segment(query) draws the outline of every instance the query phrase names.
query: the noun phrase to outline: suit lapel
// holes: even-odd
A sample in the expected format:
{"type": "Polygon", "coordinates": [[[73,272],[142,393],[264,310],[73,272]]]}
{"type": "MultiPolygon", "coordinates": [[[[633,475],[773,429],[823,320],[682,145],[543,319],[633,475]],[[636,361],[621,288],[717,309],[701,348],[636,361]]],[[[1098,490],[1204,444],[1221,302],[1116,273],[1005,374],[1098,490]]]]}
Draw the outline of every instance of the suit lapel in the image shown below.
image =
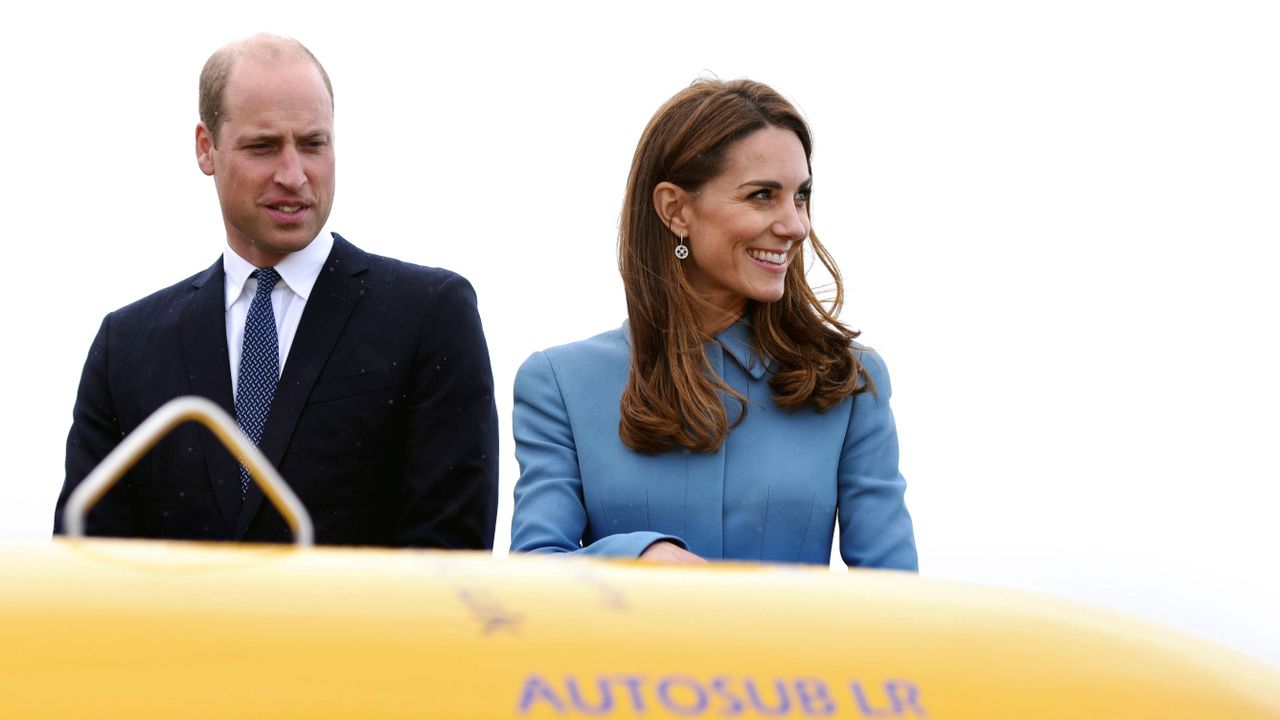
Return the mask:
{"type": "MultiPolygon", "coordinates": [[[[260,448],[269,461],[278,467],[288,447],[298,420],[314,385],[338,340],[352,311],[368,289],[362,276],[369,267],[366,255],[335,233],[333,248],[309,297],[292,344],[263,432],[260,448]]],[[[251,484],[239,514],[235,535],[236,539],[243,539],[263,500],[263,494],[256,484],[251,484]]]]}
{"type": "MultiPolygon", "coordinates": [[[[210,399],[234,417],[234,405],[232,395],[225,325],[225,277],[221,257],[209,269],[197,276],[192,285],[193,292],[181,318],[181,344],[188,380],[192,394],[210,399]]],[[[233,457],[210,432],[200,433],[202,448],[214,494],[228,531],[235,528],[241,509],[238,466],[233,457]]]]}

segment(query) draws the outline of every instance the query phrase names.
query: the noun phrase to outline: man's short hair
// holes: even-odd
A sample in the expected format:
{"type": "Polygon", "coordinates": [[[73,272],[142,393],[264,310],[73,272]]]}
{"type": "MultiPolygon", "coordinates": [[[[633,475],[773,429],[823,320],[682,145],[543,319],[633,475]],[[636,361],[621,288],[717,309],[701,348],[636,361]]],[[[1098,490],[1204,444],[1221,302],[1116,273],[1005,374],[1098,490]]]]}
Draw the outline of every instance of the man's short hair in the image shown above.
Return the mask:
{"type": "Polygon", "coordinates": [[[294,39],[264,33],[226,45],[213,53],[206,62],[201,72],[199,84],[199,111],[200,119],[208,129],[216,146],[223,117],[223,101],[230,75],[236,64],[243,58],[250,56],[259,61],[276,62],[284,58],[309,60],[319,71],[332,102],[333,90],[329,76],[319,61],[304,45],[294,39]]]}

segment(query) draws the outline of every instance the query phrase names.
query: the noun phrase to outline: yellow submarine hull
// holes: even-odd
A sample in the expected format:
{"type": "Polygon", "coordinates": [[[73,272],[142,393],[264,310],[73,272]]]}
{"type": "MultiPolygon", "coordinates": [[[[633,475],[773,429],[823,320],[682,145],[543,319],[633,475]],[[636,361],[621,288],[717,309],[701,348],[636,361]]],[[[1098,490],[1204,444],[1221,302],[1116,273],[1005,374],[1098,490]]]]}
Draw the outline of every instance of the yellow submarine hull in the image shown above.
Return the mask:
{"type": "Polygon", "coordinates": [[[693,569],[569,558],[525,557],[497,560],[482,554],[62,539],[40,544],[0,546],[0,638],[0,718],[961,718],[1054,720],[1072,718],[1280,718],[1280,670],[1211,643],[1123,615],[1033,594],[936,581],[901,573],[738,565],[693,569]]]}

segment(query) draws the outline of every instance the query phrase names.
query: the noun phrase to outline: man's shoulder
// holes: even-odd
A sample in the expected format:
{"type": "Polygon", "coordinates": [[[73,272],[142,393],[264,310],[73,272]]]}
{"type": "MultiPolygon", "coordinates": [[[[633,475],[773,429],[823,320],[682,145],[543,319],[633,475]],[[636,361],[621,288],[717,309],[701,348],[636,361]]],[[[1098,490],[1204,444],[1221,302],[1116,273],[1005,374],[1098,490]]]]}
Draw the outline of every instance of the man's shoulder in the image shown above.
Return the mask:
{"type": "Polygon", "coordinates": [[[335,232],[335,245],[330,262],[354,262],[365,266],[370,273],[370,281],[395,291],[411,294],[425,293],[433,295],[445,286],[464,286],[470,289],[470,284],[462,275],[444,268],[422,265],[362,250],[335,232]]]}
{"type": "Polygon", "coordinates": [[[215,279],[219,265],[215,264],[186,278],[112,311],[111,316],[117,320],[133,318],[153,321],[167,314],[176,312],[182,308],[183,301],[215,279]]]}
{"type": "Polygon", "coordinates": [[[379,276],[389,279],[402,279],[410,282],[420,288],[436,289],[449,284],[469,284],[466,278],[454,271],[444,268],[417,264],[390,257],[371,254],[366,254],[371,269],[379,276]]]}

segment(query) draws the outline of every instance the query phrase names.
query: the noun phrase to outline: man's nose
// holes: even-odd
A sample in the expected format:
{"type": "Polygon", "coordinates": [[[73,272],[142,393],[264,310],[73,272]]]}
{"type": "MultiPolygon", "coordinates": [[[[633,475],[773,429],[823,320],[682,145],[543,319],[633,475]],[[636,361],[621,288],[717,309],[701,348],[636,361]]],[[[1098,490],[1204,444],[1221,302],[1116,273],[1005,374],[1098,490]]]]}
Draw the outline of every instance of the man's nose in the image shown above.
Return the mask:
{"type": "Polygon", "coordinates": [[[301,157],[296,146],[288,145],[281,151],[273,181],[291,191],[296,191],[306,184],[307,180],[301,157]]]}

